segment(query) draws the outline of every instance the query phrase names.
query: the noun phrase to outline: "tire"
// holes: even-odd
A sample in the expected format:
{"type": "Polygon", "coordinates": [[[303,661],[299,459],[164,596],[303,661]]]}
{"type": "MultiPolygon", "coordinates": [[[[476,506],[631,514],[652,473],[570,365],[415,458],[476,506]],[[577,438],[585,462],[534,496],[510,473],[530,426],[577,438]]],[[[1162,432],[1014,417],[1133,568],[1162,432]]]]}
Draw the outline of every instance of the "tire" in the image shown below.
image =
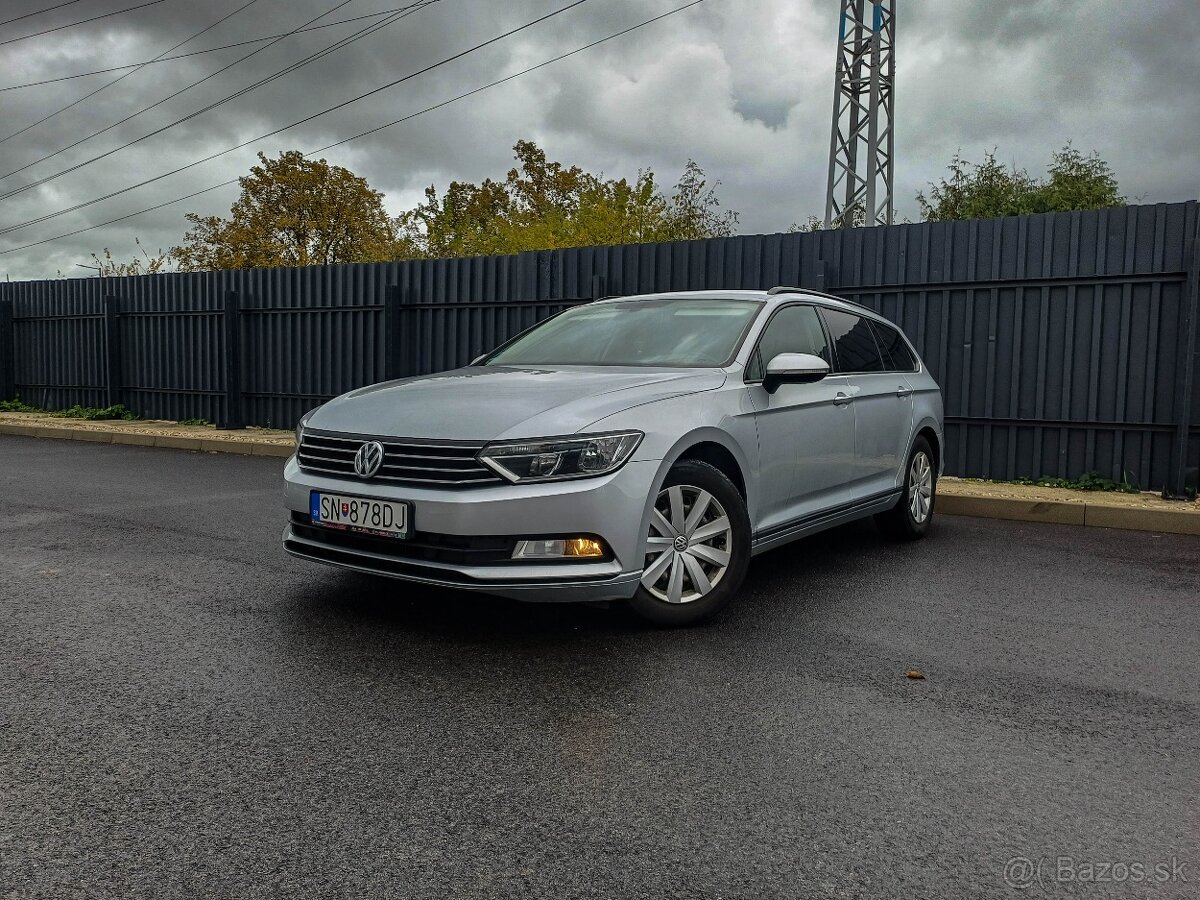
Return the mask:
{"type": "Polygon", "coordinates": [[[671,468],[654,503],[656,512],[644,540],[646,548],[645,567],[642,582],[628,605],[639,617],[656,625],[675,628],[705,621],[723,609],[740,589],[748,567],[751,547],[750,524],[744,499],[730,480],[714,466],[690,459],[671,468]]]}
{"type": "Polygon", "coordinates": [[[924,437],[917,437],[904,468],[904,489],[894,508],[875,516],[878,527],[887,535],[902,540],[916,540],[924,537],[928,531],[934,515],[937,473],[931,446],[924,437]]]}

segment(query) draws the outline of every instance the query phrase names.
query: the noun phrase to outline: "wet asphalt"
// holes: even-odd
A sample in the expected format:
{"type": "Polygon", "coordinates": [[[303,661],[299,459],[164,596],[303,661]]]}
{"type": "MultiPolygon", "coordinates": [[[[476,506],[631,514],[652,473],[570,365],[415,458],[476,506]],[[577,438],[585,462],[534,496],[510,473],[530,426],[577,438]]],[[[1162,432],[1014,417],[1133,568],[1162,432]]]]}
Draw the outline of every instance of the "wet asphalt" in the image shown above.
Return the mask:
{"type": "Polygon", "coordinates": [[[295,561],[282,554],[282,461],[0,436],[0,898],[508,897],[943,898],[1042,896],[1200,897],[1200,541],[1190,537],[943,517],[923,543],[890,544],[868,524],[854,525],[757,558],[740,598],[710,626],[675,632],[646,629],[617,609],[528,604],[422,589],[295,561]]]}

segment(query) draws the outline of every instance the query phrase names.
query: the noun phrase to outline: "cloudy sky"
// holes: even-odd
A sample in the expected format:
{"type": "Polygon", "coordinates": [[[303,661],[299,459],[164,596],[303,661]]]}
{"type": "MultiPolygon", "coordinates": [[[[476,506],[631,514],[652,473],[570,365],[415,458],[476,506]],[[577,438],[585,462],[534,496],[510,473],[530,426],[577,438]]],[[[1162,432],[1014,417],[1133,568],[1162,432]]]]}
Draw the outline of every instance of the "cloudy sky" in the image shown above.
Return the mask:
{"type": "MultiPolygon", "coordinates": [[[[169,201],[245,174],[257,151],[313,150],[450,98],[684,4],[688,0],[593,0],[411,80],[269,138],[257,137],[431,65],[566,5],[571,0],[438,0],[340,49],[240,97],[94,162],[87,161],[181,119],[382,20],[364,19],[288,37],[145,66],[45,122],[27,127],[123,74],[112,72],[0,93],[0,176],[0,195],[49,179],[0,201],[0,231],[101,197],[244,142],[246,147],[107,200],[0,235],[0,275],[16,279],[87,273],[75,266],[106,247],[122,260],[134,255],[136,237],[153,250],[180,243],[186,212],[227,214],[237,188],[227,187],[117,223],[24,249],[19,248],[169,201]],[[155,103],[263,46],[255,55],[158,106],[44,161],[28,165],[155,103]]],[[[516,140],[533,139],[554,158],[613,176],[633,176],[647,166],[669,185],[690,156],[719,182],[722,202],[740,213],[743,233],[778,231],[823,211],[838,0],[707,0],[691,9],[529,75],[321,154],[367,178],[394,213],[415,205],[426,185],[504,176],[516,140]]],[[[902,216],[916,217],[915,193],[940,174],[956,149],[973,159],[994,146],[1002,159],[1038,172],[1065,141],[1099,153],[1113,165],[1125,193],[1146,202],[1196,199],[1200,180],[1200,16],[1193,0],[898,0],[896,203],[902,216]]],[[[317,25],[407,6],[412,0],[254,0],[222,23],[167,54],[168,50],[245,5],[248,0],[162,0],[139,9],[22,40],[22,36],[138,5],[147,0],[81,0],[22,19],[63,0],[2,0],[0,18],[0,88],[286,33],[321,15],[317,25]]]]}

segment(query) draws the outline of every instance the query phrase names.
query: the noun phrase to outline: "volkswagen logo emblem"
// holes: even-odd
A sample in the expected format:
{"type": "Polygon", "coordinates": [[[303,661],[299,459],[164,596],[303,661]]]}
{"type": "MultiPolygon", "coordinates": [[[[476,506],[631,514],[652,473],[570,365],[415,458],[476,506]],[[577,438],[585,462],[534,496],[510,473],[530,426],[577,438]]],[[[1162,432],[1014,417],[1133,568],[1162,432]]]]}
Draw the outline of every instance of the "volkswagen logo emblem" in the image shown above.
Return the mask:
{"type": "Polygon", "coordinates": [[[383,445],[377,441],[371,441],[363,444],[358,450],[354,459],[354,468],[357,475],[364,479],[369,479],[377,473],[383,463],[384,455],[383,445]]]}
{"type": "Polygon", "coordinates": [[[673,542],[673,546],[676,551],[682,552],[688,549],[690,541],[685,535],[677,535],[673,542]]]}

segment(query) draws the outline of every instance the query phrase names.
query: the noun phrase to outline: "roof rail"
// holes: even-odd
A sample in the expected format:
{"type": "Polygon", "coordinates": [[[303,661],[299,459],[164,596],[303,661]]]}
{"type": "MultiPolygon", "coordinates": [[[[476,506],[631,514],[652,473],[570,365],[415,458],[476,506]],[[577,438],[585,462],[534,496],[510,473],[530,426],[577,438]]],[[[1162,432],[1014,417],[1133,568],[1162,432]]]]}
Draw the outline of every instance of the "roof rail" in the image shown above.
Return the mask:
{"type": "Polygon", "coordinates": [[[813,289],[780,285],[767,290],[767,295],[776,295],[790,293],[804,293],[832,299],[845,304],[858,307],[874,314],[880,314],[875,310],[860,302],[813,289]]]}

